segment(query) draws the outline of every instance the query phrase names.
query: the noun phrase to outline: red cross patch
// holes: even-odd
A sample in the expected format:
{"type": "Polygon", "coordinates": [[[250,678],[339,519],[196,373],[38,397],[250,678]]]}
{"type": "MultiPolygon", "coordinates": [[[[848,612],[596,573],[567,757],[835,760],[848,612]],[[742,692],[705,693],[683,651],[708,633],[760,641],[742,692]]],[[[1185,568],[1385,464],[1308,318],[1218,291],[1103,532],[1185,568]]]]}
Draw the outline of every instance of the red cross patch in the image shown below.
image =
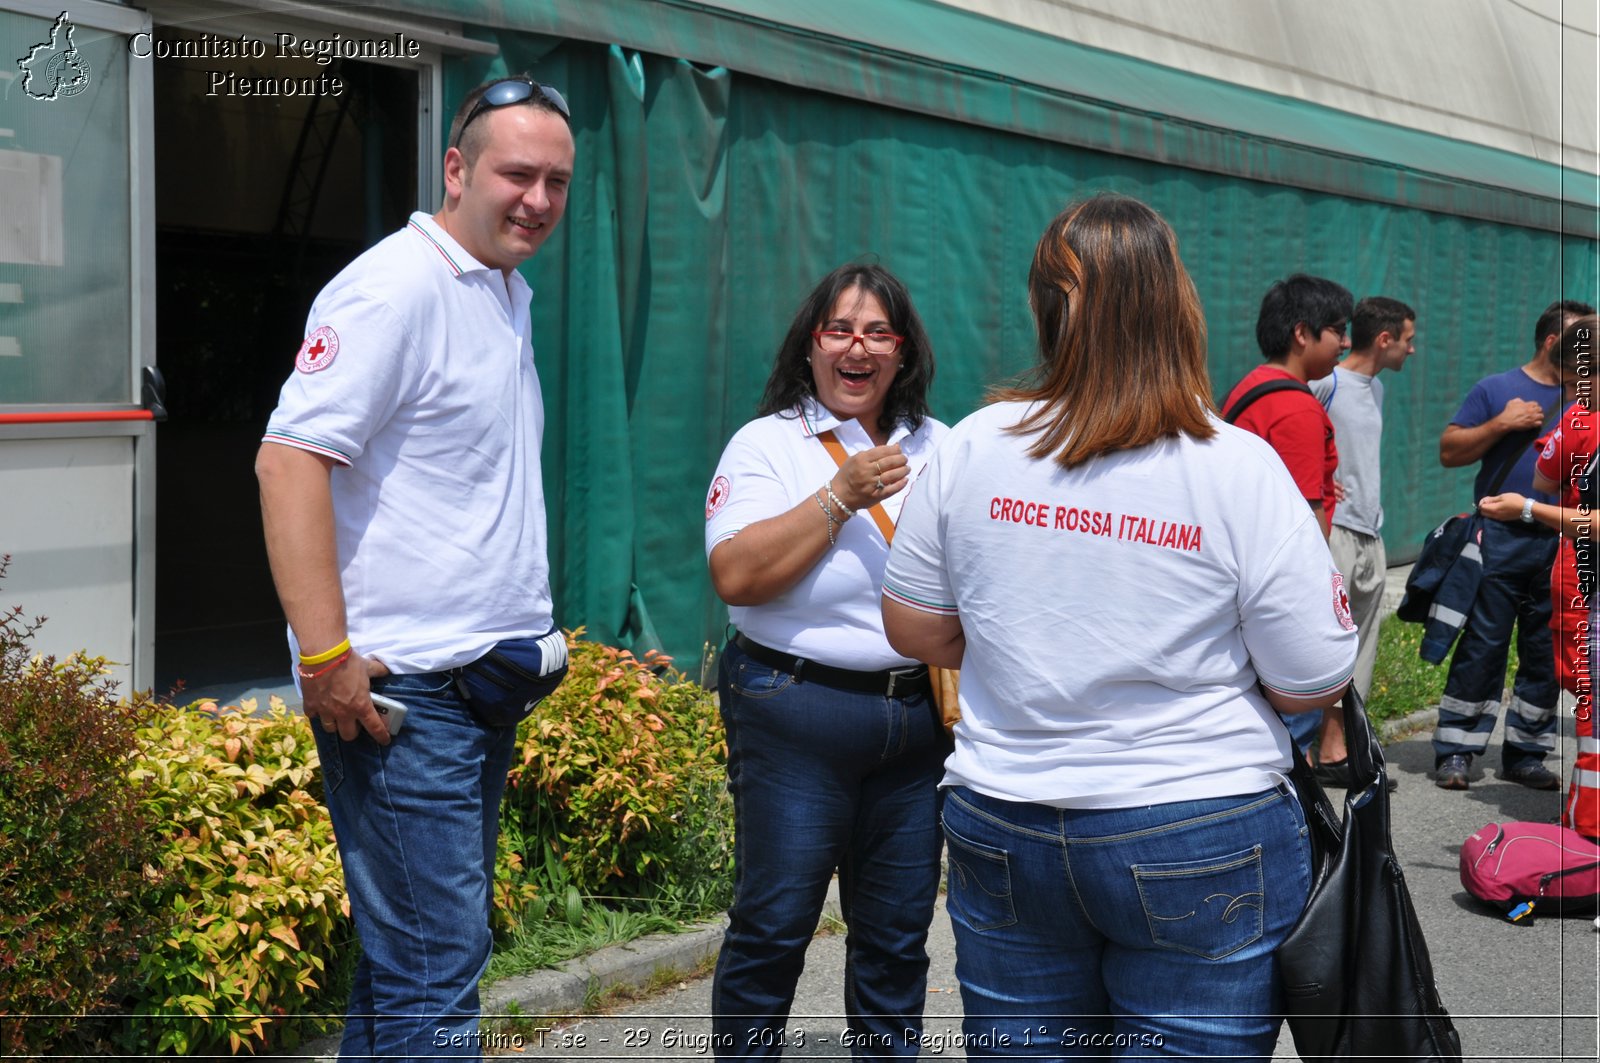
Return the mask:
{"type": "Polygon", "coordinates": [[[1335,615],[1344,630],[1353,630],[1356,626],[1353,620],[1350,601],[1342,574],[1334,572],[1332,576],[1332,582],[1333,602],[1335,615]]]}
{"type": "Polygon", "coordinates": [[[714,480],[708,493],[706,504],[706,519],[708,520],[718,512],[726,503],[731,493],[731,486],[729,480],[724,476],[719,475],[714,480]]]}
{"type": "Polygon", "coordinates": [[[303,373],[314,373],[325,369],[332,364],[339,350],[340,342],[336,332],[329,326],[320,326],[307,337],[300,348],[295,361],[296,369],[303,373]]]}

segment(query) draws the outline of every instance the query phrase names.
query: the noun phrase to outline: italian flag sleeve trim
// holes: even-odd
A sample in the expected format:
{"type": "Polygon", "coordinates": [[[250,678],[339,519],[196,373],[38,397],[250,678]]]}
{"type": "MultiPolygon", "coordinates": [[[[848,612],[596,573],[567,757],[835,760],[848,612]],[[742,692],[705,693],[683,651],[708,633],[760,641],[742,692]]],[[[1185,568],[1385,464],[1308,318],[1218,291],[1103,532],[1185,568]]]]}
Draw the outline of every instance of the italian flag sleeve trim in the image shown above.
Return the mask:
{"type": "Polygon", "coordinates": [[[893,601],[921,611],[941,615],[954,616],[959,614],[956,604],[938,602],[916,597],[886,581],[883,587],[883,596],[893,601]]]}

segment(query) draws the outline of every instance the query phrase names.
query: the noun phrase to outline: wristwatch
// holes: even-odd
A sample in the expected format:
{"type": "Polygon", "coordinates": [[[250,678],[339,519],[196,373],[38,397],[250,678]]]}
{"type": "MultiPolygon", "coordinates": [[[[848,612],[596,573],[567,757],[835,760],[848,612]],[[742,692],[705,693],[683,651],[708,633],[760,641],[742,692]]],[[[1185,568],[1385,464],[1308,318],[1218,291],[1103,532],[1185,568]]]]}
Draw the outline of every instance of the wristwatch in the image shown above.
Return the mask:
{"type": "Polygon", "coordinates": [[[1530,498],[1525,498],[1521,513],[1521,520],[1525,523],[1534,523],[1533,511],[1534,500],[1530,498]]]}

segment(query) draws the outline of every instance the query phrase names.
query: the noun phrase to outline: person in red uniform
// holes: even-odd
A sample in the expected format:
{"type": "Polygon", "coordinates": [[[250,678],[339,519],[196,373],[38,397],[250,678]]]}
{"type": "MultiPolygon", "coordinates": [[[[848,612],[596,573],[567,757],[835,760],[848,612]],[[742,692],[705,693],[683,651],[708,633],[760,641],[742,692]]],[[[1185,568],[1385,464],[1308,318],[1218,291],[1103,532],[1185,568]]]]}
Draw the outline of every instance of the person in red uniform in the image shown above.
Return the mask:
{"type": "MultiPolygon", "coordinates": [[[[1546,440],[1535,466],[1534,488],[1549,493],[1560,492],[1562,510],[1579,514],[1559,527],[1564,533],[1551,575],[1552,619],[1557,675],[1562,686],[1574,694],[1578,750],[1562,823],[1590,837],[1600,837],[1600,749],[1594,717],[1591,607],[1594,603],[1595,528],[1583,519],[1585,505],[1590,505],[1597,479],[1592,463],[1600,453],[1600,399],[1594,374],[1593,344],[1600,329],[1600,319],[1591,314],[1569,322],[1551,359],[1560,374],[1564,399],[1572,402],[1546,440]],[[1591,500],[1583,498],[1585,488],[1590,492],[1591,500]]],[[[1513,495],[1488,514],[1505,519],[1512,513],[1552,524],[1547,513],[1541,518],[1536,504],[1513,495]]]]}

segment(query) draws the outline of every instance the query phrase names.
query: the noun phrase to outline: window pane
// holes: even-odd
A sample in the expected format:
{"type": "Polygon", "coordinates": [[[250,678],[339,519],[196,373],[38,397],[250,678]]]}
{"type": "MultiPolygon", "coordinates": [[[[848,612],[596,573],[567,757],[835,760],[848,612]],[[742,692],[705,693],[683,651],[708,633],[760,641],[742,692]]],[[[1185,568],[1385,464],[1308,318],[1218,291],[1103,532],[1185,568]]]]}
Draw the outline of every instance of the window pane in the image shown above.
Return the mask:
{"type": "Polygon", "coordinates": [[[0,405],[126,403],[132,400],[128,57],[125,37],[102,30],[0,11],[0,40],[43,46],[7,59],[28,60],[0,95],[0,405]]]}

